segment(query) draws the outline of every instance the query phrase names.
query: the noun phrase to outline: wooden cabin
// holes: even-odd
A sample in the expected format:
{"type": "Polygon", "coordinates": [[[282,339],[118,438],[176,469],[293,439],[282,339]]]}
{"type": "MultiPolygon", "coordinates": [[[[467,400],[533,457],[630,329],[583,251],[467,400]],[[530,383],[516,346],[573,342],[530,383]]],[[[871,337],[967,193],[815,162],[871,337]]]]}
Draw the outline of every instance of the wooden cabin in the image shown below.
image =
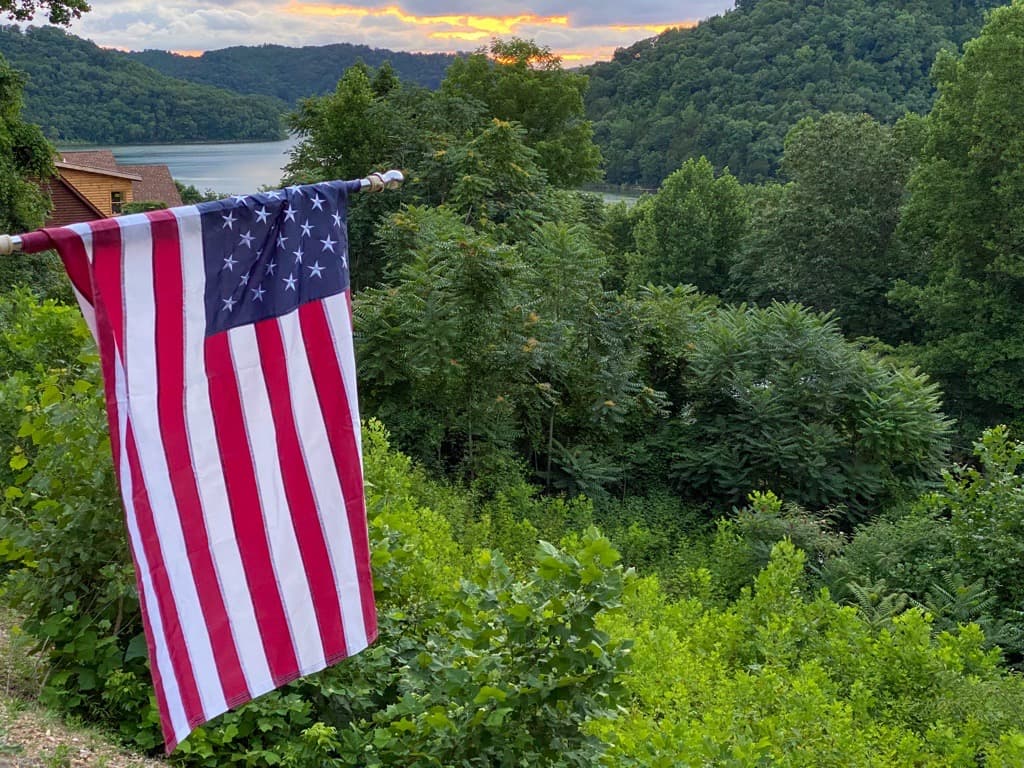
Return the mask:
{"type": "Polygon", "coordinates": [[[119,166],[110,150],[59,153],[55,164],[57,175],[42,185],[53,201],[53,208],[46,222],[48,226],[57,226],[120,215],[127,204],[137,202],[160,203],[169,207],[182,205],[181,197],[166,165],[141,165],[119,166]]]}

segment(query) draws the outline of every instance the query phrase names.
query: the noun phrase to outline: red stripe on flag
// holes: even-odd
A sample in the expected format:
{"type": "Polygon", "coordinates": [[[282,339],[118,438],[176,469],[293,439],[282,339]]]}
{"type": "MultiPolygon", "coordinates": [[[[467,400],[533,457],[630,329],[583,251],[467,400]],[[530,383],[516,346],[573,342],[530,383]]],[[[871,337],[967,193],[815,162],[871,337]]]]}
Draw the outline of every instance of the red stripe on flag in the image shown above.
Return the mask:
{"type": "Polygon", "coordinates": [[[360,455],[355,431],[359,426],[352,423],[352,415],[334,340],[325,313],[327,309],[324,302],[312,302],[299,307],[299,313],[304,342],[335,465],[342,488],[359,581],[360,599],[367,638],[371,643],[377,634],[377,619],[374,601],[360,455]],[[333,354],[325,354],[325,350],[333,350],[333,354]]]}
{"type": "Polygon", "coordinates": [[[79,235],[69,228],[60,227],[23,236],[23,249],[28,253],[33,246],[28,243],[28,237],[36,238],[45,237],[49,239],[57,249],[70,280],[77,291],[91,304],[95,304],[93,295],[89,264],[84,245],[79,235]]]}
{"type": "Polygon", "coordinates": [[[293,408],[312,407],[304,403],[294,403],[289,383],[284,346],[278,321],[270,320],[255,324],[257,343],[276,433],[278,455],[288,506],[312,599],[325,658],[329,664],[347,655],[339,597],[330,566],[330,558],[294,418],[293,408]]]}
{"type": "Polygon", "coordinates": [[[155,298],[157,394],[157,410],[169,477],[186,547],[186,552],[212,647],[222,690],[230,707],[252,699],[244,675],[213,559],[192,461],[185,415],[184,334],[184,290],[177,220],[173,213],[166,211],[148,213],[153,245],[153,283],[161,288],[155,298]]]}
{"type": "MultiPolygon", "coordinates": [[[[132,483],[132,499],[144,551],[153,581],[156,599],[168,640],[168,651],[188,722],[193,725],[203,722],[205,718],[185,640],[168,578],[136,447],[129,413],[127,417],[127,444],[119,448],[126,451],[132,483]]],[[[103,299],[96,303],[106,310],[106,325],[110,330],[116,349],[108,349],[103,356],[109,359],[104,365],[110,384],[115,381],[113,372],[114,356],[120,350],[124,355],[124,314],[120,231],[115,221],[112,226],[97,225],[93,229],[93,264],[94,286],[103,299]]],[[[119,431],[116,409],[110,427],[113,434],[119,431]]],[[[151,670],[156,671],[155,650],[150,644],[151,670]]],[[[163,723],[165,734],[170,728],[170,723],[163,723]]]]}
{"type": "Polygon", "coordinates": [[[241,558],[261,635],[261,640],[274,683],[277,687],[296,678],[299,668],[295,648],[275,574],[246,428],[236,373],[233,366],[227,332],[222,332],[207,338],[205,342],[205,361],[211,405],[232,518],[241,558]]]}
{"type": "Polygon", "coordinates": [[[122,249],[120,230],[115,221],[103,220],[92,225],[93,263],[93,288],[99,295],[94,297],[94,304],[98,310],[101,303],[106,312],[115,347],[112,351],[119,356],[123,367],[125,362],[123,357],[124,341],[124,311],[121,266],[122,249]]]}

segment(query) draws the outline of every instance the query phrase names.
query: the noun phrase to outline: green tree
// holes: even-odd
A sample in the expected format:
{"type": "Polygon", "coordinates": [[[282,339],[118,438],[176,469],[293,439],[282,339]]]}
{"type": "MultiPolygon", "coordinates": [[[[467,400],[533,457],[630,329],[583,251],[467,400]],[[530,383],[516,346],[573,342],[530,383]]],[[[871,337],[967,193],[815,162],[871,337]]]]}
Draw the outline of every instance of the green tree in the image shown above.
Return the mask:
{"type": "Polygon", "coordinates": [[[46,10],[49,23],[66,25],[70,24],[73,19],[81,17],[82,13],[90,11],[92,7],[84,0],[0,0],[0,12],[17,21],[31,21],[37,12],[46,10]]]}
{"type": "Polygon", "coordinates": [[[473,98],[484,104],[488,115],[501,120],[518,122],[526,131],[526,143],[537,152],[538,161],[552,185],[571,188],[600,177],[601,154],[593,142],[591,125],[584,115],[583,97],[587,86],[587,76],[562,70],[560,58],[534,42],[514,38],[509,40],[493,40],[488,48],[481,49],[469,57],[456,59],[449,68],[441,89],[449,94],[473,98]]]}
{"type": "Polygon", "coordinates": [[[853,336],[872,335],[897,341],[907,323],[885,297],[896,279],[907,276],[907,267],[896,262],[891,246],[909,166],[891,129],[866,116],[831,113],[819,118],[803,118],[787,135],[781,171],[792,181],[778,189],[778,199],[766,199],[746,247],[746,256],[734,275],[741,284],[736,293],[744,298],[798,301],[821,311],[834,311],[845,332],[853,336]]]}
{"type": "Polygon", "coordinates": [[[635,239],[642,258],[635,279],[643,283],[672,284],[689,283],[706,293],[721,294],[729,282],[729,275],[747,226],[748,213],[742,187],[727,170],[717,177],[710,162],[703,157],[698,160],[689,160],[668,178],[643,215],[635,230],[635,239]]]}
{"type": "Polygon", "coordinates": [[[48,201],[35,182],[53,175],[52,149],[36,126],[26,123],[21,116],[24,77],[10,68],[0,56],[0,231],[17,233],[41,226],[49,207],[48,201]]]}
{"type": "Polygon", "coordinates": [[[834,319],[817,315],[798,305],[776,303],[762,310],[743,306],[718,310],[681,345],[681,389],[676,417],[663,427],[664,448],[674,460],[670,474],[683,492],[708,497],[722,504],[739,504],[752,490],[771,490],[784,500],[817,510],[842,503],[854,519],[938,476],[944,461],[948,423],[940,411],[937,387],[915,371],[896,368],[843,339],[834,319]]]}
{"type": "MultiPolygon", "coordinates": [[[[41,227],[51,204],[37,182],[53,175],[53,149],[45,139],[38,127],[25,121],[21,114],[24,77],[10,68],[0,55],[0,234],[17,234],[41,227]]],[[[5,256],[3,268],[0,272],[0,292],[16,284],[30,284],[36,292],[51,295],[59,293],[62,285],[59,266],[52,257],[18,255],[5,256]]]]}
{"type": "Polygon", "coordinates": [[[928,276],[922,285],[905,285],[895,293],[920,324],[923,340],[915,356],[942,384],[954,414],[968,422],[963,432],[970,435],[978,426],[1017,419],[1024,413],[1024,316],[1020,311],[1020,297],[1024,291],[1024,94],[1015,84],[1024,65],[1024,3],[1020,1],[993,11],[979,37],[966,45],[962,58],[944,55],[935,66],[939,97],[927,121],[927,134],[922,157],[910,181],[910,197],[901,219],[900,236],[928,276]]]}

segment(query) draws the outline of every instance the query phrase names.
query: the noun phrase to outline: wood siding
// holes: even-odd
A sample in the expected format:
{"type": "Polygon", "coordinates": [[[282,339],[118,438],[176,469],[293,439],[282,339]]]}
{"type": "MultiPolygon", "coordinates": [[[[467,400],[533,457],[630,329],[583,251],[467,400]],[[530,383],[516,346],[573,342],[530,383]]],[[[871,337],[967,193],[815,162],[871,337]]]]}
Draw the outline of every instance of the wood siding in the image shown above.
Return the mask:
{"type": "Polygon", "coordinates": [[[95,220],[99,216],[70,189],[62,179],[52,179],[43,184],[44,191],[50,196],[53,203],[53,209],[46,221],[46,226],[62,226],[79,222],[95,220]]]}
{"type": "Polygon", "coordinates": [[[78,191],[107,216],[113,215],[111,204],[111,192],[120,192],[122,196],[122,203],[128,203],[133,201],[132,190],[132,180],[72,169],[64,168],[58,170],[61,176],[74,186],[78,191]]]}

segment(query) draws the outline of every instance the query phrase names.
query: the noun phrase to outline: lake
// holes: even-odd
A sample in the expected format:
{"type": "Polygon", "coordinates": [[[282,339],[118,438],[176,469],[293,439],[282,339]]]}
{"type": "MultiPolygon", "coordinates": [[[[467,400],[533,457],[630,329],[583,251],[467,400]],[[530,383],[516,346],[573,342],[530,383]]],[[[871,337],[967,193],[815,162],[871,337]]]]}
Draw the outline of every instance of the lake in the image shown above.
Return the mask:
{"type": "MultiPolygon", "coordinates": [[[[110,149],[119,163],[127,165],[166,164],[173,178],[187,185],[194,185],[201,193],[210,190],[223,196],[256,192],[261,187],[279,187],[283,169],[298,139],[291,138],[283,141],[270,142],[148,145],[81,145],[61,147],[69,152],[96,149],[110,149]]],[[[598,193],[609,203],[624,201],[630,207],[638,200],[641,191],[622,191],[611,187],[596,185],[588,190],[598,193]]],[[[367,169],[367,173],[377,170],[387,169],[367,169]]]]}
{"type": "Polygon", "coordinates": [[[254,193],[262,186],[279,186],[283,167],[289,158],[289,152],[296,143],[296,139],[273,142],[155,145],[89,146],[62,147],[69,152],[93,149],[110,149],[119,163],[129,165],[161,164],[167,165],[173,178],[187,185],[193,185],[200,191],[212,190],[221,195],[254,193]]]}

